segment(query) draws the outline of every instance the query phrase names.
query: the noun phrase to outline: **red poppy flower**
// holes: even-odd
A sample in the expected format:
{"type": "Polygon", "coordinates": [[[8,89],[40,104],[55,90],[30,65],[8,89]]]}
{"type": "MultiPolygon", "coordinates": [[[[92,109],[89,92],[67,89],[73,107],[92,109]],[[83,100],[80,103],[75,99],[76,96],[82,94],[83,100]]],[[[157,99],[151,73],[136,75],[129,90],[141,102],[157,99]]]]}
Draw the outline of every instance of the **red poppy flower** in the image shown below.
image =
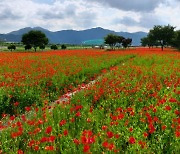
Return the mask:
{"type": "Polygon", "coordinates": [[[116,138],[118,139],[120,136],[119,134],[116,134],[115,137],[116,138]]]}
{"type": "Polygon", "coordinates": [[[173,112],[177,115],[179,115],[180,113],[180,111],[176,110],[173,112]]]}
{"type": "Polygon", "coordinates": [[[64,136],[67,136],[68,134],[68,130],[64,130],[63,134],[64,132],[64,136]]]}
{"type": "Polygon", "coordinates": [[[18,151],[18,154],[24,154],[24,153],[20,148],[18,151]]]}
{"type": "Polygon", "coordinates": [[[77,105],[75,108],[76,112],[77,111],[83,108],[83,106],[81,105],[77,105]]]}
{"type": "Polygon", "coordinates": [[[59,124],[61,126],[65,125],[66,124],[66,120],[61,120],[59,124]]]}
{"type": "Polygon", "coordinates": [[[19,104],[19,102],[15,102],[14,105],[15,106],[17,107],[19,104]]]}
{"type": "Polygon", "coordinates": [[[35,144],[35,140],[31,140],[30,142],[29,140],[28,146],[31,147],[35,144]]]}
{"type": "Polygon", "coordinates": [[[106,130],[108,127],[104,125],[103,127],[102,125],[102,130],[106,130]]]}
{"type": "Polygon", "coordinates": [[[31,107],[25,107],[25,109],[27,112],[31,111],[31,107]]]}
{"type": "Polygon", "coordinates": [[[102,143],[102,146],[106,148],[108,148],[109,144],[106,140],[105,142],[102,143]]]}
{"type": "Polygon", "coordinates": [[[169,101],[170,102],[175,103],[173,102],[177,102],[178,101],[174,98],[170,98],[169,101]]]}
{"type": "Polygon", "coordinates": [[[175,134],[176,137],[180,137],[180,131],[176,131],[175,134]]]}
{"type": "Polygon", "coordinates": [[[91,144],[95,142],[95,137],[93,136],[94,137],[89,137],[87,142],[89,143],[87,144],[91,144]]]}
{"type": "Polygon", "coordinates": [[[83,152],[89,152],[90,148],[90,146],[88,145],[84,145],[83,152]]]}
{"type": "Polygon", "coordinates": [[[165,110],[169,111],[170,109],[171,111],[171,105],[170,107],[169,105],[165,107],[165,110]]]}
{"type": "Polygon", "coordinates": [[[22,127],[22,123],[19,121],[16,123],[18,127],[22,127]]]}
{"type": "Polygon", "coordinates": [[[77,145],[81,144],[80,143],[80,141],[79,140],[75,138],[74,140],[73,138],[73,142],[77,145]]]}
{"type": "Polygon", "coordinates": [[[47,151],[54,151],[54,146],[46,146],[45,149],[47,151]]]}
{"type": "Polygon", "coordinates": [[[153,108],[153,112],[156,113],[157,111],[157,109],[155,108],[153,108]]]}
{"type": "Polygon", "coordinates": [[[155,128],[151,123],[149,126],[150,131],[149,129],[149,133],[151,134],[154,133],[156,129],[155,128]]]}
{"type": "Polygon", "coordinates": [[[141,148],[144,148],[146,145],[146,143],[140,140],[138,143],[140,146],[141,144],[141,148]]]}
{"type": "Polygon", "coordinates": [[[124,114],[122,113],[121,112],[118,116],[119,121],[120,120],[124,118],[124,114]]]}
{"type": "Polygon", "coordinates": [[[49,138],[48,140],[48,137],[42,137],[40,141],[40,142],[44,143],[42,142],[48,142],[49,138]]]}
{"type": "Polygon", "coordinates": [[[38,151],[39,150],[39,146],[37,145],[35,145],[34,148],[35,151],[38,151]]]}
{"type": "Polygon", "coordinates": [[[88,117],[86,121],[89,123],[91,122],[91,119],[89,118],[88,117]]]}
{"type": "Polygon", "coordinates": [[[78,117],[82,116],[80,115],[82,114],[78,111],[75,116],[78,117]]]}
{"type": "Polygon", "coordinates": [[[25,117],[24,113],[21,117],[22,121],[24,121],[25,123],[26,119],[26,115],[25,117]]]}
{"type": "Polygon", "coordinates": [[[81,136],[81,140],[82,144],[87,144],[88,140],[87,137],[83,136],[81,136]]]}
{"type": "Polygon", "coordinates": [[[15,116],[10,116],[10,120],[13,121],[15,118],[15,116]]]}
{"type": "Polygon", "coordinates": [[[132,126],[131,128],[130,126],[129,131],[132,132],[133,130],[132,126]]]}
{"type": "Polygon", "coordinates": [[[163,125],[162,128],[162,130],[165,130],[167,126],[165,125],[163,125]]]}
{"type": "Polygon", "coordinates": [[[116,146],[112,143],[110,143],[108,147],[109,150],[113,150],[115,147],[116,146]]]}
{"type": "Polygon", "coordinates": [[[158,122],[158,117],[155,116],[153,119],[154,122],[158,122]]]}
{"type": "Polygon", "coordinates": [[[145,138],[149,135],[148,134],[147,132],[144,132],[143,135],[145,138]]]}
{"type": "Polygon", "coordinates": [[[52,131],[52,127],[50,126],[49,125],[46,129],[45,133],[48,134],[50,134],[52,131]]]}
{"type": "Polygon", "coordinates": [[[107,137],[110,138],[112,138],[114,136],[113,132],[109,131],[107,133],[107,137]]]}
{"type": "Polygon", "coordinates": [[[134,137],[130,137],[129,139],[129,143],[132,144],[134,144],[136,141],[134,137]]]}
{"type": "Polygon", "coordinates": [[[56,137],[54,136],[50,136],[48,140],[50,142],[54,142],[56,137]]]}

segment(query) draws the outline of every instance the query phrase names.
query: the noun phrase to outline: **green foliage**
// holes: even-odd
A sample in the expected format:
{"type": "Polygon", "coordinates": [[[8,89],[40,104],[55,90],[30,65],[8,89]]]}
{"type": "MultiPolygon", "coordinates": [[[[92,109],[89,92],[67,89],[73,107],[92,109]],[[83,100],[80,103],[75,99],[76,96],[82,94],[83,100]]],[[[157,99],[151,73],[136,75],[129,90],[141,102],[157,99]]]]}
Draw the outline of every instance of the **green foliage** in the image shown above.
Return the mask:
{"type": "Polygon", "coordinates": [[[40,31],[33,30],[31,31],[30,31],[22,36],[22,38],[21,42],[25,45],[30,45],[34,48],[35,52],[38,46],[39,48],[41,45],[41,48],[44,44],[44,46],[48,44],[48,39],[44,33],[40,31]]]}
{"type": "Polygon", "coordinates": [[[132,41],[132,39],[128,38],[127,39],[123,39],[122,41],[122,45],[125,49],[126,48],[130,45],[131,45],[132,41]]]}
{"type": "Polygon", "coordinates": [[[116,39],[117,39],[116,42],[118,45],[118,47],[120,47],[122,43],[125,38],[122,36],[117,36],[116,39]]]}
{"type": "Polygon", "coordinates": [[[148,45],[149,47],[148,43],[149,45],[149,41],[148,37],[145,37],[141,38],[141,45],[144,47],[148,45]]]}
{"type": "Polygon", "coordinates": [[[148,34],[147,37],[142,38],[141,41],[141,45],[145,47],[146,46],[150,47],[148,48],[155,46],[159,46],[160,45],[157,41],[152,38],[150,34],[148,34]]]}
{"type": "Polygon", "coordinates": [[[65,50],[67,47],[66,45],[62,44],[61,47],[61,49],[65,50]]]}
{"type": "Polygon", "coordinates": [[[168,25],[167,26],[155,25],[149,32],[148,37],[152,44],[153,45],[157,45],[157,43],[161,45],[162,51],[165,45],[166,46],[170,45],[174,36],[174,31],[175,27],[168,25]]]}
{"type": "Polygon", "coordinates": [[[42,50],[45,49],[45,45],[43,44],[42,44],[38,47],[42,50]]]}
{"type": "Polygon", "coordinates": [[[109,44],[109,45],[113,50],[117,42],[118,37],[116,36],[118,35],[113,34],[109,34],[104,38],[105,44],[109,44]]]}
{"type": "Polygon", "coordinates": [[[110,44],[108,45],[112,48],[110,49],[115,49],[115,46],[120,47],[121,45],[125,48],[129,46],[132,42],[132,39],[128,38],[126,40],[123,36],[119,36],[114,34],[109,34],[104,38],[105,44],[110,44]]]}
{"type": "Polygon", "coordinates": [[[57,45],[53,44],[52,46],[51,44],[51,49],[56,50],[58,49],[57,45]]]}
{"type": "Polygon", "coordinates": [[[26,45],[25,46],[25,50],[29,50],[33,47],[32,46],[28,44],[26,45]]]}
{"type": "Polygon", "coordinates": [[[8,46],[8,49],[12,51],[12,50],[16,50],[16,46],[13,44],[12,44],[8,46]]]}
{"type": "Polygon", "coordinates": [[[173,47],[175,47],[179,49],[180,51],[180,30],[176,31],[175,30],[175,34],[173,40],[172,38],[172,43],[171,43],[173,47]]]}

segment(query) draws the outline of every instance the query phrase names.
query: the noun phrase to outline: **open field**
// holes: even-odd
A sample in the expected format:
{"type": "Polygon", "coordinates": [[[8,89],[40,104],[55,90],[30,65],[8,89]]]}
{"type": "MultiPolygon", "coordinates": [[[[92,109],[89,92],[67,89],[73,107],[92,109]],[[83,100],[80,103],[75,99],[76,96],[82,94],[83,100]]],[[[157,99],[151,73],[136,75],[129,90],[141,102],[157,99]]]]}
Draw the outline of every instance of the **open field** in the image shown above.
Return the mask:
{"type": "Polygon", "coordinates": [[[160,49],[137,48],[132,50],[122,50],[109,52],[101,50],[72,50],[52,52],[30,53],[0,53],[0,112],[2,119],[0,122],[0,153],[68,153],[162,153],[180,153],[180,112],[179,108],[180,102],[180,53],[167,49],[160,51],[160,49]],[[76,90],[90,81],[95,80],[98,76],[102,76],[95,83],[76,94],[66,102],[51,103],[64,94],[76,90]]]}
{"type": "Polygon", "coordinates": [[[80,84],[85,83],[94,78],[100,73],[102,69],[106,69],[130,58],[134,56],[123,52],[115,52],[111,53],[94,50],[68,50],[66,51],[57,51],[55,52],[51,51],[44,53],[43,52],[39,53],[0,53],[0,72],[1,76],[0,85],[0,114],[5,113],[13,114],[15,113],[17,114],[22,111],[26,106],[30,106],[34,104],[41,107],[44,100],[53,101],[66,92],[75,88],[80,84]],[[18,108],[13,106],[14,102],[19,102],[18,108]]]}

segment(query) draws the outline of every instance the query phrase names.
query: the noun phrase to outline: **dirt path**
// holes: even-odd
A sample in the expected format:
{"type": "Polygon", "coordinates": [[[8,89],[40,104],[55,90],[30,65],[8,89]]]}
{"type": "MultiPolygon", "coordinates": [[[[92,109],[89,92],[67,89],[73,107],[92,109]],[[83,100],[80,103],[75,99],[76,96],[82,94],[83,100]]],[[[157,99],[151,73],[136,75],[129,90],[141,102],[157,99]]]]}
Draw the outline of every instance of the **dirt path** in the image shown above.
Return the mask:
{"type": "MultiPolygon", "coordinates": [[[[63,95],[57,100],[51,103],[46,106],[49,111],[53,110],[54,107],[58,104],[67,104],[76,93],[80,92],[85,89],[86,89],[91,86],[95,84],[98,81],[105,75],[109,74],[114,70],[109,70],[105,73],[103,73],[98,76],[95,80],[91,81],[88,83],[84,85],[77,88],[72,92],[67,93],[63,95]]],[[[14,122],[12,123],[6,122],[9,121],[6,117],[6,119],[2,119],[2,121],[0,121],[0,133],[7,128],[11,126],[14,122]]],[[[32,111],[26,112],[24,115],[28,118],[26,119],[31,119],[29,118],[34,117],[34,113],[35,113],[33,109],[32,111]]],[[[130,60],[131,59],[132,59],[136,56],[132,57],[126,60],[122,61],[118,64],[115,66],[113,67],[124,65],[125,62],[130,60]]],[[[18,117],[17,118],[18,120],[18,117]]]]}

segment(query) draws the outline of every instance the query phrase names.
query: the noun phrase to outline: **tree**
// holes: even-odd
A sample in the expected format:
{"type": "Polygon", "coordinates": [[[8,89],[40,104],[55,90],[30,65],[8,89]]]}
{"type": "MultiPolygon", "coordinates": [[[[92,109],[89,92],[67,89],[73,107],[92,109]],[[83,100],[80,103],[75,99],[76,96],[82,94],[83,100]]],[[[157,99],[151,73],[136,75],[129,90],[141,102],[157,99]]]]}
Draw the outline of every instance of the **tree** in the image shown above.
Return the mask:
{"type": "Polygon", "coordinates": [[[149,45],[149,38],[148,37],[144,37],[142,38],[141,39],[141,44],[143,47],[147,46],[151,47],[149,45]]]}
{"type": "Polygon", "coordinates": [[[16,46],[13,44],[12,44],[8,46],[8,49],[12,51],[12,50],[16,50],[16,46]]]}
{"type": "Polygon", "coordinates": [[[165,26],[155,25],[157,26],[153,26],[155,27],[149,31],[149,34],[148,34],[152,41],[153,39],[157,44],[157,41],[160,45],[163,51],[164,46],[166,45],[170,45],[174,36],[174,31],[175,27],[168,25],[169,26],[165,26]]]}
{"type": "Polygon", "coordinates": [[[151,35],[147,35],[147,37],[142,38],[141,41],[141,45],[145,47],[146,46],[150,47],[148,48],[152,47],[152,49],[154,45],[157,46],[159,45],[157,41],[152,38],[151,35]]]}
{"type": "Polygon", "coordinates": [[[110,49],[114,49],[116,44],[118,40],[118,36],[114,34],[109,34],[104,38],[105,44],[110,44],[108,45],[112,48],[110,49]]]}
{"type": "Polygon", "coordinates": [[[180,30],[176,31],[175,30],[175,34],[173,39],[172,40],[171,45],[174,47],[179,49],[180,51],[180,30]]]}
{"type": "Polygon", "coordinates": [[[128,39],[123,39],[122,42],[122,46],[125,48],[127,48],[130,44],[131,46],[132,40],[131,38],[126,38],[128,39]]]}
{"type": "Polygon", "coordinates": [[[30,31],[22,36],[22,38],[21,42],[25,45],[31,45],[34,49],[36,52],[37,48],[38,47],[43,46],[44,44],[44,46],[48,44],[48,39],[44,33],[40,31],[39,31],[34,30],[30,31]]]}
{"type": "Polygon", "coordinates": [[[68,47],[66,45],[62,44],[61,47],[61,49],[66,49],[68,47]]]}
{"type": "Polygon", "coordinates": [[[57,45],[53,44],[52,46],[51,44],[51,49],[56,50],[58,49],[57,45]]]}
{"type": "Polygon", "coordinates": [[[105,40],[105,44],[110,44],[108,45],[112,48],[110,49],[115,49],[115,47],[117,44],[119,48],[122,43],[122,46],[126,48],[127,47],[130,45],[131,45],[132,41],[133,40],[129,38],[125,39],[123,36],[119,36],[114,34],[109,34],[103,39],[105,40]]]}
{"type": "Polygon", "coordinates": [[[117,36],[116,40],[117,38],[118,48],[121,46],[122,42],[125,38],[122,36],[117,36]]]}
{"type": "Polygon", "coordinates": [[[45,49],[45,45],[43,44],[42,44],[38,47],[42,50],[45,49]]]}
{"type": "Polygon", "coordinates": [[[26,45],[25,46],[25,50],[29,50],[33,47],[32,46],[28,44],[26,45]]]}

